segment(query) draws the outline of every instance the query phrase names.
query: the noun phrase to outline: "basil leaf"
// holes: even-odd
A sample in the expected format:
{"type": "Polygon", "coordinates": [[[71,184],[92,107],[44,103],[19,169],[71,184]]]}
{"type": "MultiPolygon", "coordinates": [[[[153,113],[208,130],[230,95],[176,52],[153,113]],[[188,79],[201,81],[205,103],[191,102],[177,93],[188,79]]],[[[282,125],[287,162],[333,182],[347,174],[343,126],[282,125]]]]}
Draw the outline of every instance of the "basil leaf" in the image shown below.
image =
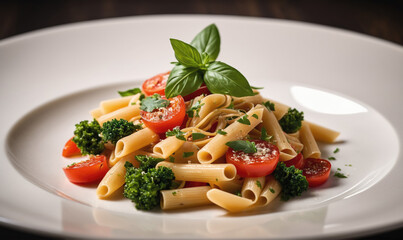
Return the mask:
{"type": "Polygon", "coordinates": [[[234,96],[236,97],[253,96],[254,94],[247,80],[239,71],[232,67],[222,62],[217,61],[212,63],[208,66],[207,70],[204,75],[204,82],[206,83],[207,87],[212,93],[216,93],[234,96]]]}
{"type": "Polygon", "coordinates": [[[156,109],[165,108],[169,106],[170,102],[170,101],[165,99],[161,99],[161,96],[157,94],[152,95],[154,96],[147,97],[142,100],[140,105],[140,109],[147,112],[151,112],[156,109]]]}
{"type": "Polygon", "coordinates": [[[187,67],[194,67],[198,68],[203,64],[202,62],[201,53],[194,47],[180,40],[174,39],[170,39],[171,44],[175,53],[175,56],[179,63],[187,67]]]}
{"type": "Polygon", "coordinates": [[[207,53],[209,56],[209,60],[214,62],[217,58],[219,54],[220,50],[220,37],[218,29],[215,24],[211,24],[205,28],[199,33],[198,33],[192,41],[191,44],[193,46],[201,53],[207,53]]]}
{"type": "Polygon", "coordinates": [[[125,91],[118,91],[118,92],[122,97],[134,95],[140,93],[141,93],[141,89],[139,88],[132,88],[134,89],[129,89],[125,91]]]}
{"type": "Polygon", "coordinates": [[[252,142],[245,140],[237,140],[235,141],[231,141],[226,143],[226,145],[233,149],[233,150],[238,151],[242,151],[246,153],[256,153],[257,151],[256,146],[254,142],[252,142]]]}
{"type": "Polygon", "coordinates": [[[195,91],[200,87],[203,82],[202,76],[199,72],[197,68],[186,67],[182,65],[177,65],[172,69],[170,74],[168,78],[165,90],[165,94],[167,98],[171,98],[180,95],[185,96],[195,91]]]}

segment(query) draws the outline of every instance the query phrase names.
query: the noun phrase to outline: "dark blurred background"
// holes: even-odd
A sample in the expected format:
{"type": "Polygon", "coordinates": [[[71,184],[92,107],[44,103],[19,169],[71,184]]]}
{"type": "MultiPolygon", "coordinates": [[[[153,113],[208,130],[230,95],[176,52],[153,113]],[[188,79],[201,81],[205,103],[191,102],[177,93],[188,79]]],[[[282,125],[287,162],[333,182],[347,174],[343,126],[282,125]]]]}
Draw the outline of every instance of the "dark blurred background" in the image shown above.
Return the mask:
{"type": "MultiPolygon", "coordinates": [[[[330,1],[308,0],[217,0],[163,0],[159,1],[153,0],[55,0],[0,0],[0,40],[6,38],[38,29],[70,23],[97,19],[156,14],[208,14],[227,15],[250,16],[266,18],[284,19],[319,24],[357,32],[392,42],[403,46],[403,1],[382,0],[374,1],[349,0],[330,1]]],[[[48,236],[47,237],[34,233],[26,233],[10,228],[0,226],[0,235],[2,239],[55,239],[48,236]]],[[[403,235],[403,228],[365,237],[359,239],[400,239],[403,235]]]]}

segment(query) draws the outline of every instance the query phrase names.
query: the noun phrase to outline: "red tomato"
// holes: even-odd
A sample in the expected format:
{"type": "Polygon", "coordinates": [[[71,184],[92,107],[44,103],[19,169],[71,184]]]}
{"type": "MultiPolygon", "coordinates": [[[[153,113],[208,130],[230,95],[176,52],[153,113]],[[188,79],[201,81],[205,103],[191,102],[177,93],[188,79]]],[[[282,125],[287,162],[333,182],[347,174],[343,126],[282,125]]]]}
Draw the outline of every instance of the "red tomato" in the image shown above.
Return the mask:
{"type": "Polygon", "coordinates": [[[203,84],[201,87],[192,93],[187,95],[183,97],[185,101],[189,101],[193,99],[198,96],[202,95],[203,94],[207,95],[211,94],[206,85],[203,84]]]}
{"type": "Polygon", "coordinates": [[[81,151],[80,150],[77,146],[72,140],[74,138],[70,138],[66,143],[63,149],[62,156],[65,157],[70,157],[78,155],[81,155],[81,151]]]}
{"type": "Polygon", "coordinates": [[[207,186],[208,184],[205,182],[198,182],[190,181],[186,181],[184,188],[195,187],[203,186],[207,186]]]}
{"type": "Polygon", "coordinates": [[[146,80],[145,81],[142,86],[142,89],[144,93],[148,96],[152,95],[156,93],[160,95],[165,95],[165,89],[167,80],[169,76],[170,72],[168,71],[169,72],[162,73],[152,77],[146,80]]]}
{"type": "MultiPolygon", "coordinates": [[[[156,133],[164,133],[167,131],[172,129],[177,126],[181,126],[186,114],[186,107],[182,96],[179,95],[175,97],[167,100],[171,101],[167,108],[156,109],[151,112],[147,112],[142,110],[140,113],[142,118],[143,123],[149,128],[156,133]]],[[[165,96],[161,98],[166,99],[165,96]]]]}
{"type": "Polygon", "coordinates": [[[227,163],[234,164],[237,170],[237,174],[242,177],[259,177],[268,175],[272,173],[275,169],[277,165],[279,158],[279,152],[278,147],[268,142],[261,140],[250,140],[255,143],[257,149],[257,153],[245,153],[241,151],[236,151],[231,148],[228,149],[226,153],[226,159],[227,163]]]}
{"type": "Polygon", "coordinates": [[[309,158],[304,161],[306,161],[304,166],[302,170],[303,170],[303,174],[306,178],[309,184],[309,187],[315,187],[320,185],[326,182],[330,174],[331,167],[331,163],[329,161],[322,159],[317,159],[309,158]]]}
{"type": "Polygon", "coordinates": [[[107,162],[106,156],[102,155],[98,155],[96,156],[91,156],[88,160],[73,164],[63,168],[64,173],[70,182],[75,183],[90,183],[101,180],[105,175],[109,169],[107,162]]]}
{"type": "Polygon", "coordinates": [[[294,168],[302,169],[303,167],[305,162],[302,154],[300,152],[299,154],[290,160],[286,161],[284,161],[284,162],[287,167],[294,166],[296,167],[294,168]]]}

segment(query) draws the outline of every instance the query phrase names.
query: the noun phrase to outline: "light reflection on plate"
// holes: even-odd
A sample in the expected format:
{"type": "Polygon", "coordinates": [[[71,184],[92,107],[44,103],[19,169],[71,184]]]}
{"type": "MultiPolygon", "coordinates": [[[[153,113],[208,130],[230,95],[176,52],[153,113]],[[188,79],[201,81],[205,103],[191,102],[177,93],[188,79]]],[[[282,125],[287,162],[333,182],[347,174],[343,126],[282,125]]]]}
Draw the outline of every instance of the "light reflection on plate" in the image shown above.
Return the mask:
{"type": "Polygon", "coordinates": [[[290,91],[294,99],[301,105],[309,109],[320,113],[331,114],[353,114],[367,112],[367,108],[353,101],[343,97],[327,92],[320,90],[315,89],[301,86],[292,86],[290,91]]]}

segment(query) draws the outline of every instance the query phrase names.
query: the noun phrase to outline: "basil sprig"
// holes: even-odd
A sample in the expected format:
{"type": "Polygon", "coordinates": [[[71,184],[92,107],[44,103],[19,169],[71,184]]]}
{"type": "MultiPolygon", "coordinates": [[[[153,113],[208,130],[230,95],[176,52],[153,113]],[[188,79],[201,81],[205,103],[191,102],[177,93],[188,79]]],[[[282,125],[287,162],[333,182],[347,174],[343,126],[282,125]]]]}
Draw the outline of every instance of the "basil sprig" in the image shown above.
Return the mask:
{"type": "Polygon", "coordinates": [[[180,40],[174,39],[170,39],[171,44],[174,51],[177,62],[171,72],[168,78],[165,93],[166,97],[169,98],[179,95],[185,96],[197,90],[201,85],[204,82],[211,93],[216,93],[229,95],[237,97],[250,96],[254,96],[253,91],[247,80],[238,70],[227,64],[216,60],[220,51],[220,36],[217,28],[215,24],[211,24],[204,29],[188,44],[180,40]]]}

